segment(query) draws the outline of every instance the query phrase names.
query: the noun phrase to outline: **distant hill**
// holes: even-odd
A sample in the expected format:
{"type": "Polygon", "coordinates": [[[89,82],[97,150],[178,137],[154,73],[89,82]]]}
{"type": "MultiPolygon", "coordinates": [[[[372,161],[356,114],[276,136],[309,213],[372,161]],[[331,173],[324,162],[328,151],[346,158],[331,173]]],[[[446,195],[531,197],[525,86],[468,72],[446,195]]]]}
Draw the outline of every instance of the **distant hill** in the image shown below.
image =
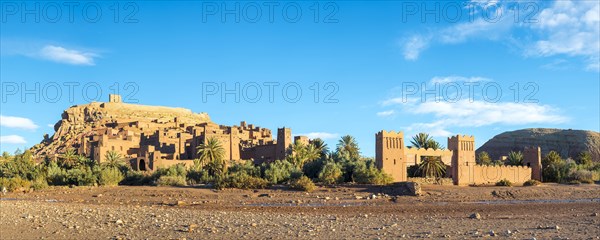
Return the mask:
{"type": "Polygon", "coordinates": [[[511,151],[522,151],[525,146],[541,146],[543,156],[552,150],[557,151],[564,158],[568,157],[575,158],[581,151],[588,151],[592,154],[594,162],[600,162],[600,133],[593,131],[538,128],[532,128],[513,131],[505,132],[495,136],[477,149],[477,153],[484,151],[488,152],[493,159],[498,159],[502,156],[506,156],[511,151]]]}

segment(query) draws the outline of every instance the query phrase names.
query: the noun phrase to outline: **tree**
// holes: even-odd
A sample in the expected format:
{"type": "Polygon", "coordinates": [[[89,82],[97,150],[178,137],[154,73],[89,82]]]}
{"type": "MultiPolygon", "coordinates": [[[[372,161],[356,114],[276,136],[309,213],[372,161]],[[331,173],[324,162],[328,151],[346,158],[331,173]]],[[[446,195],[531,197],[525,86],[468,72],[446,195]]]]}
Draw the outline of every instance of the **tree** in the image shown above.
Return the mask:
{"type": "Polygon", "coordinates": [[[337,155],[341,158],[348,160],[358,160],[360,157],[360,150],[356,141],[355,138],[349,135],[346,135],[341,138],[338,142],[337,146],[337,155]]]}
{"type": "Polygon", "coordinates": [[[292,154],[289,158],[290,162],[294,163],[295,166],[301,169],[302,169],[305,163],[313,161],[319,158],[320,157],[320,153],[319,151],[314,145],[310,144],[306,145],[300,142],[296,142],[291,146],[292,154]]]}
{"type": "Polygon", "coordinates": [[[429,134],[425,133],[418,133],[418,134],[412,137],[411,143],[413,147],[418,148],[423,148],[428,149],[430,148],[435,150],[440,149],[444,149],[442,148],[440,143],[434,140],[429,134]]]}
{"type": "Polygon", "coordinates": [[[319,152],[321,158],[323,158],[327,155],[329,151],[329,147],[327,145],[322,139],[318,138],[316,138],[309,143],[314,146],[317,151],[319,152]]]}
{"type": "Polygon", "coordinates": [[[510,151],[506,163],[506,165],[513,166],[522,166],[523,164],[523,156],[522,152],[518,151],[510,151]]]}
{"type": "Polygon", "coordinates": [[[219,139],[213,138],[208,138],[205,143],[197,147],[199,156],[199,163],[205,166],[209,173],[216,177],[220,178],[225,175],[226,169],[226,163],[224,159],[225,151],[218,140],[219,139]]]}
{"type": "Polygon", "coordinates": [[[551,151],[542,159],[542,165],[543,169],[542,170],[543,180],[546,182],[562,182],[566,175],[566,170],[568,170],[566,167],[566,163],[556,151],[551,151]]]}
{"type": "Polygon", "coordinates": [[[592,164],[592,156],[590,152],[585,151],[579,153],[576,160],[577,164],[581,165],[585,165],[586,166],[592,164]]]}
{"type": "Polygon", "coordinates": [[[121,155],[118,152],[114,151],[107,151],[106,154],[105,158],[105,162],[102,164],[106,167],[111,168],[119,168],[119,167],[124,165],[123,159],[121,155]]]}
{"type": "Polygon", "coordinates": [[[486,166],[493,165],[493,163],[488,153],[484,151],[481,151],[477,156],[476,160],[477,164],[486,166]]]}
{"type": "Polygon", "coordinates": [[[319,180],[324,183],[327,184],[333,184],[341,182],[343,179],[343,173],[341,167],[337,164],[333,162],[327,162],[323,167],[323,168],[319,174],[319,180]]]}
{"type": "Polygon", "coordinates": [[[77,155],[74,149],[67,149],[65,153],[63,153],[60,157],[62,166],[68,168],[72,168],[76,166],[77,166],[78,162],[77,161],[77,155]]]}
{"type": "Polygon", "coordinates": [[[419,165],[419,169],[421,172],[423,177],[424,176],[430,178],[437,178],[435,179],[442,178],[445,174],[446,170],[446,166],[445,165],[441,160],[440,158],[434,157],[424,157],[419,165]]]}

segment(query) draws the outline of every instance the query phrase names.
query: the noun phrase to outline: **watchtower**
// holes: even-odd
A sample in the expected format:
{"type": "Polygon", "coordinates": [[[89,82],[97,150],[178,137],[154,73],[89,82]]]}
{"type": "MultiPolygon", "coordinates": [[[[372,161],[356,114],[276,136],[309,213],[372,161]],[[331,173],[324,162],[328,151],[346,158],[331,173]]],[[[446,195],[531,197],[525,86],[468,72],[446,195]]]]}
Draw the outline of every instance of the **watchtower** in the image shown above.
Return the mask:
{"type": "Polygon", "coordinates": [[[388,132],[384,130],[376,133],[376,166],[384,172],[391,175],[395,182],[407,181],[407,174],[406,161],[404,153],[404,141],[403,132],[393,132],[395,131],[388,132]]]}
{"type": "Polygon", "coordinates": [[[115,94],[109,94],[109,102],[112,103],[122,103],[122,99],[121,95],[115,94]]]}
{"type": "Polygon", "coordinates": [[[475,147],[474,143],[475,141],[473,136],[459,135],[448,138],[448,149],[453,151],[452,158],[452,172],[453,184],[463,186],[474,183],[474,168],[476,164],[475,155],[475,147]]]}
{"type": "Polygon", "coordinates": [[[538,147],[525,147],[523,152],[524,158],[524,165],[530,167],[532,172],[531,177],[535,180],[542,181],[542,172],[541,153],[541,149],[538,145],[538,147]]]}
{"type": "Polygon", "coordinates": [[[288,149],[292,144],[292,135],[291,130],[292,129],[288,128],[283,127],[285,128],[278,128],[277,137],[276,154],[275,159],[278,160],[283,160],[288,154],[288,149]]]}

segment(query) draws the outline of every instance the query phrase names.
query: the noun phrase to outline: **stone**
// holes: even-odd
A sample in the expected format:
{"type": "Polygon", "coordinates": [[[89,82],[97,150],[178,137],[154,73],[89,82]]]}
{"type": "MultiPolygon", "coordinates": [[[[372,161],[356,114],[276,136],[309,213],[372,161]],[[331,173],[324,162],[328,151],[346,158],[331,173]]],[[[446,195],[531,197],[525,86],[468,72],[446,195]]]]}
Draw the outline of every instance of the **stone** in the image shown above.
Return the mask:
{"type": "Polygon", "coordinates": [[[415,196],[422,196],[421,184],[416,182],[407,182],[407,187],[410,195],[415,196]]]}
{"type": "Polygon", "coordinates": [[[474,213],[469,216],[470,219],[474,219],[481,220],[481,215],[478,213],[474,213]]]}

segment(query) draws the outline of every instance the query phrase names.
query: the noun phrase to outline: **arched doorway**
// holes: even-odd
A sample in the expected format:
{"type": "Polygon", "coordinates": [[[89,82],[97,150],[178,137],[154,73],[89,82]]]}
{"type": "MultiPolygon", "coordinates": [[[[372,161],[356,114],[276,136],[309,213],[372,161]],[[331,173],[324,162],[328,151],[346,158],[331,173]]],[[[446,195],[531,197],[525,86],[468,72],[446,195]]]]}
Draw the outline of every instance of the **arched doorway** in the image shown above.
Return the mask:
{"type": "Polygon", "coordinates": [[[145,161],[144,159],[140,159],[139,162],[138,170],[142,171],[146,171],[147,170],[146,167],[145,161]]]}

